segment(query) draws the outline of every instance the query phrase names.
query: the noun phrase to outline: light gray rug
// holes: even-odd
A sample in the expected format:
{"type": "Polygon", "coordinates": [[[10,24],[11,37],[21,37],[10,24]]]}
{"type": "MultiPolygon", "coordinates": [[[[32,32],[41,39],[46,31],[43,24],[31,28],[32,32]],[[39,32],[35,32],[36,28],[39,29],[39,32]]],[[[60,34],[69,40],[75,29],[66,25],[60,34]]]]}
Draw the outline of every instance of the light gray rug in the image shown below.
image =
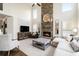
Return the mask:
{"type": "Polygon", "coordinates": [[[32,40],[34,39],[29,39],[31,38],[19,41],[19,45],[20,43],[19,48],[19,49],[25,53],[26,55],[31,56],[53,56],[55,49],[54,47],[50,46],[45,50],[44,51],[35,47],[32,46],[32,40]]]}

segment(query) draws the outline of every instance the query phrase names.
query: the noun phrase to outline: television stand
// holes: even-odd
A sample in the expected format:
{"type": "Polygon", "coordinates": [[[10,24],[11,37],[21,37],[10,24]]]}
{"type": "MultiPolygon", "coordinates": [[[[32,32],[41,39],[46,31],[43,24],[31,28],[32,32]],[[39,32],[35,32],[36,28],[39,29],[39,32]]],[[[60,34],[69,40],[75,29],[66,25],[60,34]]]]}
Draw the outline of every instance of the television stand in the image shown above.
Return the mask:
{"type": "Polygon", "coordinates": [[[31,32],[18,32],[18,40],[21,40],[29,38],[31,36],[31,32]]]}

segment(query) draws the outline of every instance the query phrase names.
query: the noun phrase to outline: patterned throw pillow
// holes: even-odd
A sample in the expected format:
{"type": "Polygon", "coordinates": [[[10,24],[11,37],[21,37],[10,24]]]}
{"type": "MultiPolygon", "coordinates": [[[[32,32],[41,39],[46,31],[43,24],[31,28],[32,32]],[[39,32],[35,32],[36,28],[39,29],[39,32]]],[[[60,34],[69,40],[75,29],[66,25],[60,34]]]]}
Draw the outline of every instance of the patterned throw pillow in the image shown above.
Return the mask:
{"type": "Polygon", "coordinates": [[[71,43],[70,41],[70,45],[75,52],[78,52],[79,50],[79,41],[78,41],[74,39],[71,43]]]}

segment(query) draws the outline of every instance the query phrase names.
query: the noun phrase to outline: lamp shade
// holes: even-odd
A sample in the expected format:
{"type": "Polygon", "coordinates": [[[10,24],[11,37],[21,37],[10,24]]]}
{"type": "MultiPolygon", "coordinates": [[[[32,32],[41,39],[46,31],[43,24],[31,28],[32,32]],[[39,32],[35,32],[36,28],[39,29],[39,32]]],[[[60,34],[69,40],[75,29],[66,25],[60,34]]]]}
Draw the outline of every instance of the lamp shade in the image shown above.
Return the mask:
{"type": "Polygon", "coordinates": [[[73,32],[75,32],[76,34],[77,31],[76,27],[75,29],[74,27],[73,32]]]}
{"type": "Polygon", "coordinates": [[[73,34],[76,35],[78,31],[77,28],[74,28],[73,30],[73,34]]]}

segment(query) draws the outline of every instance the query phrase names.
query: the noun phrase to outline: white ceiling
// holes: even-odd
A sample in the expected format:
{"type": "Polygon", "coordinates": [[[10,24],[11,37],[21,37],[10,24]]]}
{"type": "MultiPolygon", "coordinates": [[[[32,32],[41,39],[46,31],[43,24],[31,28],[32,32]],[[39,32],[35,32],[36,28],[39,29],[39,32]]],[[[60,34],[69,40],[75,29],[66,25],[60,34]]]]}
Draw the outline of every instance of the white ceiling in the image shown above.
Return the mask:
{"type": "Polygon", "coordinates": [[[21,6],[19,5],[24,6],[32,6],[33,3],[12,3],[10,4],[15,4],[17,6],[21,6]]]}

